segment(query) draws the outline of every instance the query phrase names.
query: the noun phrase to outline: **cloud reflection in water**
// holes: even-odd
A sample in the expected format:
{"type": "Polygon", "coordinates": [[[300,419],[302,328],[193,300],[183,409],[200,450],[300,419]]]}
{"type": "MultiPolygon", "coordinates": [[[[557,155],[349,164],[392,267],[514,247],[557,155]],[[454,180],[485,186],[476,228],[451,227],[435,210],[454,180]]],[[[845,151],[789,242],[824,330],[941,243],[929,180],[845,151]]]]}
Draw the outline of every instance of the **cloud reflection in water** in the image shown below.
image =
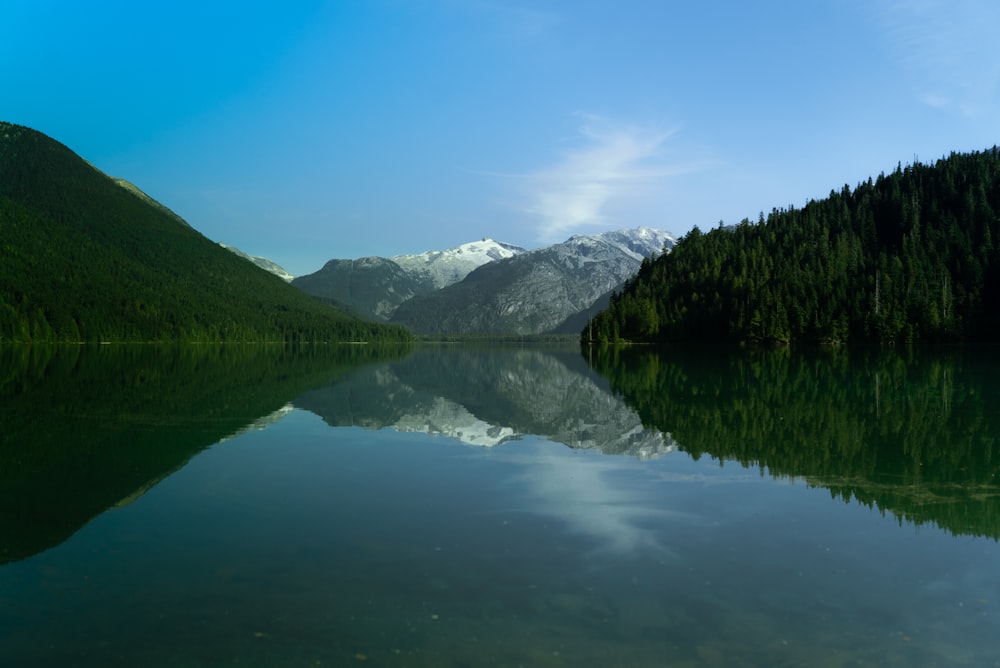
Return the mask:
{"type": "Polygon", "coordinates": [[[587,554],[595,556],[675,558],[675,554],[663,543],[665,524],[678,521],[685,522],[695,520],[691,515],[658,507],[649,486],[652,479],[644,474],[642,462],[619,456],[602,456],[591,453],[561,453],[553,449],[562,446],[549,445],[529,452],[525,451],[509,457],[524,467],[513,483],[524,488],[525,505],[522,510],[554,518],[563,523],[570,532],[593,539],[596,546],[587,554]]]}

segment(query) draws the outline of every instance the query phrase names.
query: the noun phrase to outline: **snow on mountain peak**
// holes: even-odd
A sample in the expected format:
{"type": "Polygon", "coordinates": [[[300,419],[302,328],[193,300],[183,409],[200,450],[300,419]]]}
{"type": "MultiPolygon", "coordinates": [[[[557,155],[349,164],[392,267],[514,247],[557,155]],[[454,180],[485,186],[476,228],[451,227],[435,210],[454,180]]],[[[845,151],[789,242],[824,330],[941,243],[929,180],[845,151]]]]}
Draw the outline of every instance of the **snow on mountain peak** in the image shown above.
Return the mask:
{"type": "Polygon", "coordinates": [[[487,263],[506,258],[525,252],[525,249],[484,237],[481,241],[470,242],[442,251],[428,251],[418,254],[401,255],[390,258],[406,271],[425,275],[436,288],[442,288],[460,281],[473,270],[487,263]]]}
{"type": "Polygon", "coordinates": [[[663,252],[664,248],[671,249],[677,241],[669,232],[643,226],[635,228],[610,231],[594,235],[575,235],[566,241],[566,245],[580,245],[595,246],[608,245],[616,247],[627,255],[639,261],[654,254],[659,254],[663,252]]]}

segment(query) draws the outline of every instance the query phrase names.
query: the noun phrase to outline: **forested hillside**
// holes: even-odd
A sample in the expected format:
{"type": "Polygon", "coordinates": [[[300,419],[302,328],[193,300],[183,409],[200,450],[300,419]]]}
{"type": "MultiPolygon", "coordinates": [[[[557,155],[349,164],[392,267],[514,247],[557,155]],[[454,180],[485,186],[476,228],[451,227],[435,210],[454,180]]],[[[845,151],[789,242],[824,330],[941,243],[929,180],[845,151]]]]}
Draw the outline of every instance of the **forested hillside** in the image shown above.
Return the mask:
{"type": "Polygon", "coordinates": [[[106,176],[58,142],[28,128],[0,123],[0,341],[266,341],[371,340],[410,338],[405,330],[361,322],[308,296],[201,235],[168,210],[136,190],[106,176]]]}
{"type": "Polygon", "coordinates": [[[1000,341],[1000,150],[995,148],[982,152],[951,155],[930,165],[917,162],[839,192],[799,208],[775,209],[765,218],[703,233],[696,228],[679,241],[671,253],[643,263],[637,275],[611,300],[610,307],[591,320],[581,333],[584,341],[851,342],[906,343],[904,342],[1000,341]]]}

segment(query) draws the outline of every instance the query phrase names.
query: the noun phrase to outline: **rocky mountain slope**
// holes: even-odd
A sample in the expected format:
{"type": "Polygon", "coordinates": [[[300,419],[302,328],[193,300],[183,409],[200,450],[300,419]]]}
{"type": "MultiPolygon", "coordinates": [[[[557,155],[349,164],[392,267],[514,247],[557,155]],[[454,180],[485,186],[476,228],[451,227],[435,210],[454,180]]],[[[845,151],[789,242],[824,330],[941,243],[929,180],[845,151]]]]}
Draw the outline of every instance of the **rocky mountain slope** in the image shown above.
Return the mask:
{"type": "Polygon", "coordinates": [[[220,246],[249,261],[259,267],[289,282],[295,277],[282,267],[273,261],[263,257],[257,256],[252,256],[235,247],[229,246],[220,242],[220,246]]]}
{"type": "Polygon", "coordinates": [[[353,312],[375,320],[399,324],[423,334],[511,335],[578,332],[590,317],[608,305],[610,294],[636,273],[643,259],[671,249],[675,241],[669,233],[645,227],[575,236],[562,243],[531,251],[487,238],[445,250],[389,258],[369,257],[353,260],[333,259],[317,272],[295,278],[291,283],[309,294],[341,304],[353,312]]]}
{"type": "Polygon", "coordinates": [[[319,271],[292,279],[292,285],[311,295],[338,303],[367,318],[379,321],[387,321],[402,302],[434,289],[432,283],[424,277],[407,271],[391,259],[372,256],[356,259],[331,259],[319,271]]]}
{"type": "Polygon", "coordinates": [[[459,282],[475,269],[491,262],[509,258],[524,252],[523,248],[485,238],[480,241],[467,243],[444,251],[428,251],[424,253],[412,255],[401,255],[391,258],[394,262],[416,277],[421,278],[435,289],[440,289],[459,282]]]}
{"type": "Polygon", "coordinates": [[[484,265],[456,284],[406,300],[395,310],[390,322],[403,325],[420,334],[462,334],[525,335],[547,333],[567,333],[579,331],[588,316],[604,307],[611,293],[636,273],[643,259],[660,253],[673,246],[674,240],[667,232],[641,227],[592,235],[574,236],[563,243],[523,253],[484,265]]]}
{"type": "Polygon", "coordinates": [[[474,269],[491,262],[512,257],[525,251],[524,249],[487,238],[442,251],[428,251],[424,253],[386,258],[374,256],[355,259],[331,259],[317,272],[295,278],[292,284],[309,294],[341,304],[355,312],[382,322],[390,319],[398,306],[411,298],[451,285],[464,279],[474,269]]]}

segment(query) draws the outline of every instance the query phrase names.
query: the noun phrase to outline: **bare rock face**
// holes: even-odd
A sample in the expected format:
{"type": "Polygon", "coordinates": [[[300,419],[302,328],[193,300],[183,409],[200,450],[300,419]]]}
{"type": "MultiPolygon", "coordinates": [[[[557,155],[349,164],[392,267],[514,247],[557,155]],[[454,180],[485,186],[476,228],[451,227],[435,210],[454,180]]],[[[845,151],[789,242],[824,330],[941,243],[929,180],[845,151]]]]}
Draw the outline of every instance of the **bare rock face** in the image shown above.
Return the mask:
{"type": "Polygon", "coordinates": [[[444,251],[429,251],[420,254],[395,256],[391,259],[408,272],[418,277],[422,277],[437,290],[459,282],[475,269],[494,261],[510,258],[527,251],[519,247],[485,238],[480,241],[467,243],[444,251]]]}
{"type": "Polygon", "coordinates": [[[220,246],[249,261],[259,267],[281,278],[287,282],[291,282],[295,277],[278,264],[267,258],[259,256],[252,256],[235,247],[219,242],[220,246]]]}
{"type": "Polygon", "coordinates": [[[362,316],[379,321],[387,321],[399,305],[417,295],[424,294],[434,289],[433,284],[426,278],[406,271],[391,259],[376,257],[367,257],[354,260],[335,259],[328,261],[318,272],[293,279],[292,285],[311,295],[335,302],[362,316]]]}
{"type": "Polygon", "coordinates": [[[604,307],[610,294],[636,273],[643,259],[669,250],[675,241],[669,234],[648,228],[638,228],[595,235],[575,236],[565,242],[486,264],[473,271],[461,281],[445,288],[417,296],[400,305],[390,321],[424,334],[487,334],[520,335],[577,331],[589,314],[604,307]]]}
{"type": "Polygon", "coordinates": [[[293,279],[291,284],[310,294],[336,302],[356,314],[379,321],[401,324],[420,334],[488,334],[517,335],[578,332],[589,317],[607,305],[610,294],[636,273],[643,259],[668,251],[676,241],[668,232],[642,227],[593,235],[574,236],[563,243],[531,251],[487,238],[445,250],[387,258],[333,259],[315,273],[293,279]]]}
{"type": "Polygon", "coordinates": [[[526,251],[519,247],[487,239],[442,251],[429,251],[421,254],[396,256],[392,258],[370,257],[355,259],[331,259],[318,272],[293,279],[292,284],[309,294],[336,302],[361,315],[375,320],[386,321],[390,319],[399,305],[416,296],[423,295],[459,282],[475,269],[493,261],[510,258],[526,251]]]}

